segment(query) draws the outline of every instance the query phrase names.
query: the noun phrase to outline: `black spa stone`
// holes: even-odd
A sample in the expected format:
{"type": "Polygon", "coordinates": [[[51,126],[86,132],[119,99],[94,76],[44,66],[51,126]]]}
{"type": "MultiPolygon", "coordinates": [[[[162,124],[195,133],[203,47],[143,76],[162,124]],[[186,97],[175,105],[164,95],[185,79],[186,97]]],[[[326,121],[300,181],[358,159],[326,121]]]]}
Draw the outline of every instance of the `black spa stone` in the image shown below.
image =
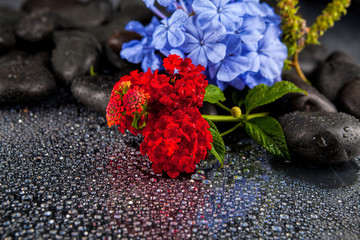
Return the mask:
{"type": "MultiPolygon", "coordinates": [[[[3,105],[11,103],[15,103],[28,104],[42,100],[48,97],[56,87],[56,83],[52,74],[46,67],[41,56],[29,57],[23,57],[18,60],[9,60],[13,58],[8,56],[9,61],[0,63],[0,104],[3,105]]],[[[12,55],[16,57],[16,54],[12,55]]]]}
{"type": "Polygon", "coordinates": [[[338,165],[349,161],[360,154],[360,124],[359,120],[352,116],[344,113],[316,112],[294,112],[282,116],[278,119],[283,129],[292,159],[301,162],[312,165],[338,165]]]}
{"type": "Polygon", "coordinates": [[[105,22],[109,20],[112,15],[112,4],[107,0],[94,0],[92,1],[88,1],[81,4],[78,4],[70,8],[65,8],[57,10],[56,13],[62,18],[71,23],[71,27],[78,28],[85,27],[98,26],[105,22]]]}
{"type": "Polygon", "coordinates": [[[316,86],[318,90],[322,93],[330,100],[334,102],[340,89],[347,83],[360,78],[360,67],[353,62],[348,59],[350,58],[343,55],[345,54],[339,54],[337,51],[335,56],[331,55],[328,57],[327,61],[322,64],[317,70],[316,68],[314,75],[312,79],[312,83],[316,86]]]}
{"type": "Polygon", "coordinates": [[[0,23],[0,54],[1,54],[7,51],[12,47],[15,45],[16,41],[14,33],[12,28],[7,25],[0,23]]]}
{"type": "Polygon", "coordinates": [[[84,32],[78,31],[60,31],[54,33],[54,39],[56,47],[53,51],[51,60],[53,68],[58,78],[67,85],[70,85],[73,80],[78,77],[84,75],[89,72],[91,67],[96,65],[100,58],[101,47],[97,39],[90,34],[84,32]]]}
{"type": "Polygon", "coordinates": [[[36,42],[41,40],[47,37],[50,37],[50,35],[59,25],[60,20],[58,16],[53,12],[47,9],[41,9],[32,12],[24,16],[18,23],[16,27],[16,34],[21,38],[27,41],[36,42]]]}
{"type": "Polygon", "coordinates": [[[79,101],[84,104],[89,108],[105,116],[107,104],[109,103],[109,101],[112,89],[114,85],[119,79],[110,76],[100,75],[94,76],[83,76],[78,78],[73,82],[71,86],[71,90],[75,98],[79,101]]]}
{"type": "Polygon", "coordinates": [[[340,110],[350,114],[360,119],[360,78],[356,80],[348,83],[343,86],[343,87],[340,91],[337,97],[336,102],[340,110]]]}

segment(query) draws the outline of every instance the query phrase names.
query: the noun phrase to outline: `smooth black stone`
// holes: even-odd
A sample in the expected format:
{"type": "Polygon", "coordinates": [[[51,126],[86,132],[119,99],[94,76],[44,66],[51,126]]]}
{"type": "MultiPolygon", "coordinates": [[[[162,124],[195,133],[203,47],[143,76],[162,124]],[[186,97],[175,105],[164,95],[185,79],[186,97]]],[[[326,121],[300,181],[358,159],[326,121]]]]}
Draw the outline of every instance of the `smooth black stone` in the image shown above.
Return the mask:
{"type": "Polygon", "coordinates": [[[296,161],[312,165],[337,165],[342,164],[356,157],[360,154],[360,121],[354,117],[344,113],[314,112],[294,112],[282,116],[278,119],[284,131],[287,143],[292,159],[296,161]]]}
{"type": "MultiPolygon", "coordinates": [[[[314,77],[312,78],[312,82],[317,89],[327,97],[330,101],[334,102],[340,89],[347,83],[360,78],[360,67],[352,62],[350,62],[348,58],[336,56],[330,56],[327,61],[320,66],[316,71],[315,69],[314,77]]],[[[340,55],[337,52],[336,55],[340,55]]]]}
{"type": "Polygon", "coordinates": [[[8,50],[15,45],[16,41],[14,33],[12,29],[12,28],[0,23],[0,53],[6,52],[8,50]]]}
{"type": "Polygon", "coordinates": [[[34,56],[36,57],[29,57],[16,61],[11,61],[7,63],[0,64],[0,105],[14,103],[28,104],[42,100],[48,97],[56,87],[55,79],[49,70],[44,65],[42,61],[42,57],[34,56]]]}
{"type": "Polygon", "coordinates": [[[58,16],[54,13],[47,9],[41,9],[32,12],[22,18],[19,22],[16,27],[16,34],[21,38],[27,41],[36,42],[44,39],[51,36],[51,34],[59,25],[60,20],[58,16]]]}
{"type": "Polygon", "coordinates": [[[322,45],[308,45],[300,52],[299,57],[299,64],[304,74],[308,76],[311,75],[314,70],[325,60],[327,56],[327,52],[326,48],[322,45]]]}
{"type": "Polygon", "coordinates": [[[15,26],[16,24],[22,16],[22,13],[18,12],[8,8],[0,6],[0,23],[10,26],[15,26]]]}
{"type": "Polygon", "coordinates": [[[360,94],[359,96],[360,90],[360,78],[356,80],[345,84],[338,94],[336,102],[340,110],[352,115],[360,119],[360,94]]]}
{"type": "Polygon", "coordinates": [[[343,62],[354,63],[353,59],[348,55],[345,53],[341,51],[335,51],[331,53],[326,59],[327,62],[331,62],[334,61],[334,62],[338,61],[343,62]]]}
{"type": "Polygon", "coordinates": [[[83,76],[78,78],[73,82],[71,86],[71,90],[73,94],[76,99],[84,104],[90,109],[102,114],[106,114],[106,108],[109,102],[110,97],[112,89],[115,84],[119,79],[111,76],[99,75],[94,76],[83,76]]]}
{"type": "Polygon", "coordinates": [[[113,11],[111,3],[107,0],[94,0],[83,4],[77,5],[70,8],[62,9],[56,11],[59,16],[72,24],[69,25],[74,28],[89,27],[94,26],[98,26],[105,22],[109,20],[112,15],[112,11],[113,11]]]}
{"type": "Polygon", "coordinates": [[[66,85],[70,85],[73,80],[78,77],[84,75],[89,72],[91,66],[96,66],[98,61],[100,57],[100,53],[101,47],[98,41],[91,35],[87,33],[78,31],[65,31],[61,32],[54,32],[54,40],[56,47],[53,51],[52,54],[51,60],[53,68],[56,74],[66,85]]]}
{"type": "Polygon", "coordinates": [[[56,9],[54,10],[64,9],[80,5],[81,4],[79,1],[73,0],[25,0],[22,6],[22,11],[29,12],[35,11],[41,9],[56,9]]]}
{"type": "Polygon", "coordinates": [[[134,20],[144,23],[149,22],[153,14],[145,5],[141,0],[133,0],[129,1],[121,1],[120,6],[120,11],[114,11],[112,18],[108,22],[101,26],[89,27],[83,28],[83,30],[90,33],[96,37],[103,45],[108,44],[109,39],[117,32],[125,31],[125,27],[129,21],[134,20]]]}

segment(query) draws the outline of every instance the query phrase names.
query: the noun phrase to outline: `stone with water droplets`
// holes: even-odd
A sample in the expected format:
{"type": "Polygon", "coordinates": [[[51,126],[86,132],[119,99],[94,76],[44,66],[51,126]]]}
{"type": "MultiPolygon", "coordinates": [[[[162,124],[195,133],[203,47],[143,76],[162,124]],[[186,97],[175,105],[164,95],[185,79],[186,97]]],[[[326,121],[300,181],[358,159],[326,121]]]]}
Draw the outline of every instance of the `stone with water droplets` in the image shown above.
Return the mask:
{"type": "Polygon", "coordinates": [[[279,121],[283,129],[290,152],[293,160],[295,160],[313,165],[342,164],[356,157],[360,154],[360,121],[354,117],[344,113],[314,112],[294,112],[280,117],[279,121]]]}
{"type": "Polygon", "coordinates": [[[51,60],[53,68],[56,74],[64,83],[68,85],[76,78],[84,75],[90,71],[91,66],[96,66],[98,61],[100,58],[100,51],[101,47],[100,44],[95,37],[87,33],[78,31],[65,31],[61,32],[54,32],[54,39],[56,47],[53,51],[51,60]]]}
{"type": "MultiPolygon", "coordinates": [[[[56,86],[54,78],[50,71],[46,68],[41,56],[28,56],[19,60],[7,61],[0,64],[0,104],[17,103],[22,103],[26,104],[44,99],[52,93],[56,86]]],[[[7,59],[11,59],[11,57],[7,58],[3,57],[7,59]]]]}
{"type": "Polygon", "coordinates": [[[52,32],[58,27],[59,23],[59,17],[55,14],[47,9],[42,9],[40,10],[34,11],[29,14],[24,16],[18,23],[16,27],[16,32],[17,36],[27,41],[36,42],[42,40],[46,38],[50,38],[52,32]]]}
{"type": "Polygon", "coordinates": [[[360,119],[360,100],[359,96],[360,90],[360,78],[356,80],[345,84],[338,94],[336,102],[337,102],[339,109],[356,117],[360,119]]]}
{"type": "Polygon", "coordinates": [[[114,85],[119,79],[109,76],[97,75],[95,76],[85,76],[77,78],[72,84],[71,90],[76,99],[84,104],[91,109],[96,111],[102,114],[105,114],[107,105],[109,101],[112,89],[114,85]]]}

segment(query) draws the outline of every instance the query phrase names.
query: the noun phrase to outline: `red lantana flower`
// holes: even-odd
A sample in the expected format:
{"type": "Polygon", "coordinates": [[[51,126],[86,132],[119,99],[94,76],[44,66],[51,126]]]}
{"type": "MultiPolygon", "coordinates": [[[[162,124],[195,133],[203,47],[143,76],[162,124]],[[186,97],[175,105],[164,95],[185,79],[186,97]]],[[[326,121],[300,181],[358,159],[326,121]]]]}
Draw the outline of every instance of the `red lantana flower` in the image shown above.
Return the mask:
{"type": "Polygon", "coordinates": [[[202,118],[198,108],[202,106],[205,90],[207,84],[206,77],[202,72],[206,69],[201,66],[195,66],[188,57],[184,60],[176,55],[172,55],[164,59],[164,66],[167,74],[159,74],[158,71],[142,73],[135,71],[124,77],[114,86],[107,109],[107,120],[109,126],[116,125],[123,134],[127,128],[133,134],[144,134],[144,140],[140,146],[141,153],[149,156],[154,172],[160,173],[166,171],[170,177],[174,178],[178,176],[180,172],[193,172],[197,163],[204,159],[211,148],[212,137],[209,130],[210,127],[206,120],[202,118]]]}
{"type": "Polygon", "coordinates": [[[170,177],[174,178],[178,176],[180,172],[193,172],[197,163],[206,158],[208,150],[211,148],[212,137],[209,130],[210,126],[202,116],[197,108],[187,108],[183,109],[178,109],[172,112],[160,112],[156,114],[149,115],[147,122],[147,126],[144,130],[143,134],[145,138],[139,147],[142,154],[147,154],[150,160],[153,164],[152,167],[155,173],[160,173],[164,170],[170,177]]]}

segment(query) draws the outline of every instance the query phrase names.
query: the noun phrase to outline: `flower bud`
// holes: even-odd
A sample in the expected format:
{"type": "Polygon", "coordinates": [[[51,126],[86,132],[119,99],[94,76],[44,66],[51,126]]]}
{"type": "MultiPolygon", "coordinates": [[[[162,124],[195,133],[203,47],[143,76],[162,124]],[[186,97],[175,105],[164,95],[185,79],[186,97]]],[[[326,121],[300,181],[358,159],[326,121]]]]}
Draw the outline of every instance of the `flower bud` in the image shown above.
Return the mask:
{"type": "Polygon", "coordinates": [[[240,108],[235,106],[235,108],[234,106],[231,110],[231,114],[232,116],[237,118],[240,117],[242,113],[240,108]]]}

